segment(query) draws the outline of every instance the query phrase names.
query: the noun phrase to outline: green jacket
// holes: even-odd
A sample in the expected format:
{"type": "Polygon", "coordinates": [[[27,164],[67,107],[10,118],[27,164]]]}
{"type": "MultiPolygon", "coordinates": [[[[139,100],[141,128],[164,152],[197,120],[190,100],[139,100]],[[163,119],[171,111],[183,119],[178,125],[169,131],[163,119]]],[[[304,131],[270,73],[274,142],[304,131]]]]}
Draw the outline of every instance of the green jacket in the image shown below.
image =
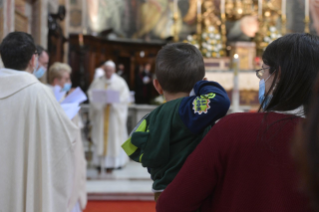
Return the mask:
{"type": "Polygon", "coordinates": [[[144,167],[150,168],[151,177],[154,181],[153,186],[153,190],[158,191],[164,190],[167,186],[176,176],[189,154],[193,151],[209,130],[216,120],[222,117],[227,113],[230,104],[226,91],[217,83],[201,81],[195,85],[195,96],[182,98],[170,101],[160,106],[153,111],[141,122],[136,130],[132,135],[122,146],[125,151],[133,161],[141,162],[144,167]]]}

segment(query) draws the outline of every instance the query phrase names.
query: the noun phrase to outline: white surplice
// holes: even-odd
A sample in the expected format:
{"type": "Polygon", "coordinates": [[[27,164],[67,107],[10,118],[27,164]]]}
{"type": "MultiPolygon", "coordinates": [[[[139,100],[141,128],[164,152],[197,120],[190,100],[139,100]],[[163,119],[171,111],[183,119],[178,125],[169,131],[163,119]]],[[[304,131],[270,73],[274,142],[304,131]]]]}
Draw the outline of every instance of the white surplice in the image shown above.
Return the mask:
{"type": "MultiPolygon", "coordinates": [[[[85,209],[87,203],[86,180],[86,169],[87,163],[85,158],[83,145],[81,133],[81,129],[83,126],[83,124],[79,114],[77,114],[72,120],[72,121],[78,128],[77,136],[76,136],[73,155],[74,159],[74,172],[73,177],[74,175],[73,181],[72,179],[73,184],[71,196],[69,203],[69,211],[76,212],[80,212],[85,209]]],[[[54,87],[50,85],[47,85],[50,90],[51,90],[53,95],[54,95],[54,87]]],[[[60,103],[64,100],[66,96],[64,96],[59,100],[55,99],[60,103]]]]}
{"type": "Polygon", "coordinates": [[[96,165],[100,165],[105,168],[116,168],[124,166],[128,162],[128,158],[124,151],[122,150],[121,146],[125,141],[128,138],[126,125],[128,112],[128,107],[129,99],[130,95],[128,87],[124,79],[117,75],[118,74],[113,74],[110,79],[103,77],[98,78],[93,81],[90,87],[88,92],[90,101],[90,120],[92,127],[92,140],[94,144],[94,154],[98,156],[98,158],[94,157],[94,159],[99,159],[92,162],[96,165]],[[106,88],[111,90],[118,91],[120,95],[120,103],[114,103],[110,105],[109,123],[106,154],[104,156],[104,116],[106,105],[99,103],[92,103],[92,90],[96,89],[98,90],[106,88]]]}
{"type": "Polygon", "coordinates": [[[70,200],[69,203],[69,209],[73,207],[72,211],[81,211],[85,209],[87,202],[86,181],[86,167],[87,165],[84,153],[83,142],[82,143],[81,127],[82,123],[79,115],[76,115],[72,120],[73,123],[79,127],[79,128],[76,139],[76,143],[74,147],[74,153],[75,167],[74,165],[75,171],[73,181],[73,187],[70,200]]]}
{"type": "Polygon", "coordinates": [[[73,152],[74,144],[79,129],[71,122],[55,99],[49,88],[41,83],[32,74],[22,71],[18,71],[7,69],[0,69],[0,170],[0,211],[7,212],[70,212],[69,202],[71,197],[74,169],[74,159],[73,152]]]}

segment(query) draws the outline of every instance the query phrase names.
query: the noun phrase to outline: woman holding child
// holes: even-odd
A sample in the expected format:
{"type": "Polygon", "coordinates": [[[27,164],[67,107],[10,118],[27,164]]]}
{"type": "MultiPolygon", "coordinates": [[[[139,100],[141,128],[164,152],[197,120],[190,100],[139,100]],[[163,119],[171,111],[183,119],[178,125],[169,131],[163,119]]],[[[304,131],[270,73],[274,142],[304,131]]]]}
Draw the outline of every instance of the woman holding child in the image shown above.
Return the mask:
{"type": "Polygon", "coordinates": [[[262,112],[253,114],[243,113],[230,115],[220,120],[210,131],[189,157],[172,183],[167,187],[158,200],[157,207],[157,212],[200,211],[228,212],[241,211],[245,212],[256,211],[260,212],[267,211],[276,212],[311,211],[307,199],[298,191],[298,177],[290,152],[291,142],[296,126],[304,119],[315,78],[319,69],[319,37],[307,34],[290,34],[278,39],[270,44],[265,51],[263,57],[264,64],[261,69],[256,71],[257,76],[260,80],[259,97],[262,112]]]}

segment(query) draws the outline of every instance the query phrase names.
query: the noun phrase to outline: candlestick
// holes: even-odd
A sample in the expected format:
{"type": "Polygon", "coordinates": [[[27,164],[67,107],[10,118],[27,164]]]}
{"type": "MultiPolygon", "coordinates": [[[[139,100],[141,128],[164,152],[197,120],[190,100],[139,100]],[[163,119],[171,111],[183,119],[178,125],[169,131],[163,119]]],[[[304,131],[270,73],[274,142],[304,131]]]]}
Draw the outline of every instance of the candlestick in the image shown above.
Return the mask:
{"type": "Polygon", "coordinates": [[[226,44],[227,40],[226,35],[226,17],[225,13],[222,13],[221,16],[221,20],[222,24],[221,25],[221,30],[222,40],[223,50],[225,54],[226,52],[226,44]]]}
{"type": "Polygon", "coordinates": [[[310,27],[309,29],[310,20],[309,16],[306,16],[304,21],[305,23],[305,33],[310,33],[310,27]]]}
{"type": "Polygon", "coordinates": [[[262,0],[258,0],[258,15],[261,16],[262,16],[262,0]]]}
{"type": "Polygon", "coordinates": [[[79,33],[79,45],[82,46],[84,45],[84,40],[82,32],[80,35],[79,33]]]}
{"type": "Polygon", "coordinates": [[[286,24],[287,22],[286,15],[283,15],[283,13],[281,19],[282,23],[281,30],[281,34],[284,35],[286,34],[286,24]]]}
{"type": "Polygon", "coordinates": [[[309,24],[310,24],[309,9],[309,0],[305,0],[305,22],[304,20],[305,24],[305,31],[306,33],[310,33],[309,24]]]}
{"type": "Polygon", "coordinates": [[[197,0],[197,14],[201,14],[201,0],[197,0]]]}
{"type": "Polygon", "coordinates": [[[202,25],[202,21],[201,6],[201,0],[197,0],[197,31],[200,47],[201,45],[201,40],[202,28],[201,30],[202,25]]]}
{"type": "Polygon", "coordinates": [[[225,0],[221,0],[220,5],[221,14],[225,14],[225,0]]]}
{"type": "Polygon", "coordinates": [[[240,62],[238,54],[235,54],[233,60],[233,67],[234,75],[233,84],[232,101],[232,111],[235,112],[240,112],[240,108],[239,107],[240,103],[239,88],[239,80],[238,76],[239,68],[239,62],[240,62]]]}
{"type": "Polygon", "coordinates": [[[281,34],[284,35],[286,34],[286,21],[287,23],[286,14],[286,0],[282,0],[281,15],[281,20],[282,24],[281,29],[281,34]]]}
{"type": "Polygon", "coordinates": [[[282,16],[286,16],[286,0],[282,0],[282,16]]]}
{"type": "Polygon", "coordinates": [[[178,17],[178,0],[174,0],[173,15],[173,38],[174,42],[178,42],[179,40],[177,25],[178,17]]]}
{"type": "Polygon", "coordinates": [[[308,17],[309,17],[309,0],[305,0],[305,18],[308,17]]]}
{"type": "Polygon", "coordinates": [[[174,0],[173,14],[175,14],[177,11],[178,7],[178,3],[176,2],[179,0],[174,0]]]}

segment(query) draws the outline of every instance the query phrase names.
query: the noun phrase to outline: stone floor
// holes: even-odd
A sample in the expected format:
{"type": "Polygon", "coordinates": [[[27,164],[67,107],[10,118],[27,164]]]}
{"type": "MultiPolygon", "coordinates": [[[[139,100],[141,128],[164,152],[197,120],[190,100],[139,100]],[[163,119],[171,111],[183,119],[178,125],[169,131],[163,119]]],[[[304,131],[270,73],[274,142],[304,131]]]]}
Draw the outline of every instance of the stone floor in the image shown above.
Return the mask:
{"type": "Polygon", "coordinates": [[[106,173],[98,174],[97,170],[90,168],[88,169],[87,174],[88,179],[87,184],[88,199],[91,200],[153,200],[153,194],[151,190],[152,186],[152,181],[149,174],[146,169],[141,166],[141,164],[131,161],[125,167],[120,170],[115,170],[111,173],[106,173]]]}

